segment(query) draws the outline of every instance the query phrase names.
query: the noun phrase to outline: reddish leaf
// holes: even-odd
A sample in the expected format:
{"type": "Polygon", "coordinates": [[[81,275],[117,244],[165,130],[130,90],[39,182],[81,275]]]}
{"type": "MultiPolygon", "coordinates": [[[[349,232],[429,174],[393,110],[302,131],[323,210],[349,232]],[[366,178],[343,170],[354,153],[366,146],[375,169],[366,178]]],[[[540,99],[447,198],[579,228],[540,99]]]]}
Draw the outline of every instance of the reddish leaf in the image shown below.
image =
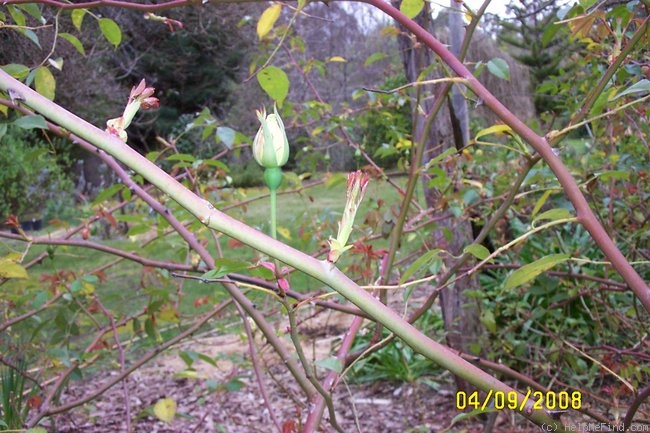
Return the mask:
{"type": "Polygon", "coordinates": [[[5,222],[6,225],[16,228],[18,228],[20,227],[20,223],[16,215],[10,214],[5,222]]]}
{"type": "Polygon", "coordinates": [[[282,433],[296,433],[298,432],[297,425],[295,421],[296,420],[288,420],[283,423],[282,429],[282,433]]]}
{"type": "Polygon", "coordinates": [[[235,239],[229,239],[228,242],[228,248],[231,249],[243,247],[244,245],[243,243],[235,239]]]}
{"type": "Polygon", "coordinates": [[[285,293],[291,289],[287,280],[283,278],[279,278],[277,282],[278,283],[278,287],[285,293]]]}
{"type": "Polygon", "coordinates": [[[198,297],[194,299],[194,303],[193,303],[195,308],[199,308],[200,306],[208,304],[209,301],[208,296],[204,296],[206,297],[198,297]]]}
{"type": "Polygon", "coordinates": [[[30,397],[29,397],[27,401],[27,404],[30,409],[39,409],[42,404],[43,399],[39,396],[35,395],[30,397]]]}
{"type": "Polygon", "coordinates": [[[275,274],[276,272],[275,266],[273,263],[269,262],[261,262],[260,265],[268,269],[275,274]]]}

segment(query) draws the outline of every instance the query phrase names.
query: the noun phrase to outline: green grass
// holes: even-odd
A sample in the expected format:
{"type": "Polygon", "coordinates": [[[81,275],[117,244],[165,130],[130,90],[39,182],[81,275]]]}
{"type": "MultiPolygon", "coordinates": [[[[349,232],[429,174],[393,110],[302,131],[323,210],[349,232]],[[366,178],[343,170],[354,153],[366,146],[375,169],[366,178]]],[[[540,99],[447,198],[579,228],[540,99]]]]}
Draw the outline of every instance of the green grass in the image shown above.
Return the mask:
{"type": "MultiPolygon", "coordinates": [[[[299,193],[281,193],[278,198],[279,239],[305,252],[317,251],[324,246],[329,236],[336,236],[337,224],[345,202],[345,176],[341,173],[336,180],[305,189],[299,193]]],[[[117,308],[129,314],[145,308],[153,290],[167,291],[169,299],[174,299],[179,280],[157,270],[144,272],[142,266],[125,260],[105,271],[107,279],[97,284],[96,291],[108,308],[117,308]]],[[[29,270],[30,281],[11,281],[4,285],[4,290],[18,297],[32,296],[48,287],[49,283],[41,281],[41,277],[65,270],[73,271],[77,278],[113,261],[116,257],[93,250],[78,247],[58,246],[52,250],[54,259],[47,258],[29,270]]],[[[126,239],[95,240],[114,247],[136,252],[144,257],[160,260],[184,261],[187,253],[185,243],[175,234],[159,239],[142,249],[138,241],[126,239]]],[[[213,303],[225,298],[225,293],[219,285],[207,284],[188,280],[182,282],[182,290],[186,295],[181,300],[181,314],[193,315],[205,310],[208,306],[197,309],[194,305],[194,298],[208,296],[213,303]]],[[[400,199],[399,194],[384,181],[371,180],[366,195],[356,219],[357,225],[362,225],[367,212],[377,207],[377,199],[385,201],[379,212],[385,212],[400,199]]],[[[268,196],[248,203],[245,207],[229,209],[229,214],[265,232],[269,232],[268,196]]],[[[220,245],[224,255],[231,259],[255,262],[260,259],[267,259],[247,246],[233,247],[225,236],[220,236],[220,245]]],[[[322,284],[300,273],[293,273],[291,277],[292,289],[303,291],[322,289],[322,284]]],[[[243,201],[266,194],[264,187],[226,192],[243,201]]],[[[5,241],[0,244],[0,257],[12,251],[23,251],[25,244],[21,242],[5,241]]],[[[25,259],[25,263],[48,249],[44,245],[35,245],[30,247],[25,259]]],[[[200,236],[209,239],[208,248],[214,257],[218,257],[217,249],[205,228],[200,227],[200,236]]],[[[388,242],[381,238],[376,244],[376,248],[385,248],[388,242]]],[[[358,229],[353,232],[351,242],[365,233],[358,229]]],[[[55,229],[47,228],[37,234],[46,234],[55,229]]],[[[397,179],[402,185],[406,179],[397,179]]]]}
{"type": "MultiPolygon", "coordinates": [[[[144,329],[148,306],[155,305],[157,328],[166,340],[181,331],[192,319],[229,297],[221,285],[176,278],[164,270],[144,268],[138,264],[123,259],[118,264],[105,269],[101,278],[94,282],[94,293],[116,319],[133,314],[139,315],[140,328],[144,329]],[[159,307],[178,302],[181,322],[164,321],[159,307]],[[197,307],[194,301],[207,297],[207,303],[197,307]]],[[[65,363],[67,359],[79,356],[78,350],[86,346],[94,335],[96,325],[107,326],[109,320],[99,311],[91,312],[92,320],[84,310],[92,307],[92,297],[78,294],[72,297],[67,294],[50,308],[12,328],[0,348],[17,347],[30,359],[58,359],[65,363]]],[[[278,218],[282,240],[306,253],[324,251],[328,237],[335,236],[345,200],[345,174],[339,174],[337,183],[332,181],[305,189],[298,193],[281,193],[278,198],[278,218]]],[[[15,316],[39,305],[51,296],[50,277],[66,271],[70,276],[65,283],[69,288],[72,281],[87,278],[90,273],[114,261],[117,257],[87,248],[67,246],[49,247],[50,255],[29,270],[29,280],[9,280],[2,287],[0,310],[4,315],[15,316]]],[[[92,241],[139,254],[143,257],[185,263],[189,251],[184,241],[174,232],[142,247],[142,240],[151,234],[104,240],[92,237],[92,241]]],[[[382,215],[393,207],[393,214],[399,210],[400,194],[384,181],[371,180],[356,219],[356,227],[352,234],[351,242],[372,233],[363,220],[368,212],[376,212],[382,215]],[[379,200],[385,203],[377,210],[379,200]]],[[[227,213],[265,232],[269,230],[268,197],[262,197],[243,206],[230,208],[227,213]]],[[[234,246],[226,236],[217,236],[224,256],[232,260],[242,260],[251,263],[269,259],[245,245],[234,246]]],[[[25,242],[0,240],[0,258],[11,252],[25,253],[23,264],[49,249],[44,245],[32,245],[27,249],[25,242]]],[[[224,201],[213,201],[220,208],[267,194],[263,187],[241,190],[219,190],[224,201]]],[[[289,278],[292,290],[307,292],[327,289],[318,281],[299,272],[293,272],[289,278]]],[[[219,255],[214,240],[206,228],[196,221],[190,227],[199,238],[207,241],[207,248],[216,259],[219,255]]],[[[246,295],[261,308],[268,306],[278,312],[277,304],[261,291],[251,290],[246,295]]],[[[147,337],[134,340],[128,356],[135,356],[155,343],[147,337]]],[[[239,321],[237,316],[227,314],[210,323],[209,327],[221,327],[239,321]]],[[[362,256],[346,253],[338,264],[342,269],[362,256]]],[[[102,357],[100,362],[83,373],[90,374],[108,364],[109,360],[102,357]]],[[[372,243],[375,249],[388,247],[388,240],[380,238],[372,243]]],[[[147,215],[148,209],[137,203],[131,210],[147,215]]],[[[44,236],[55,231],[54,227],[47,227],[35,235],[44,236]]],[[[125,340],[135,336],[129,330],[122,335],[125,340]]],[[[406,179],[395,179],[403,186],[406,179]]],[[[146,224],[157,221],[154,216],[146,224]]],[[[417,240],[412,247],[421,245],[417,240]]],[[[170,208],[175,207],[170,203],[165,204],[170,208]]]]}

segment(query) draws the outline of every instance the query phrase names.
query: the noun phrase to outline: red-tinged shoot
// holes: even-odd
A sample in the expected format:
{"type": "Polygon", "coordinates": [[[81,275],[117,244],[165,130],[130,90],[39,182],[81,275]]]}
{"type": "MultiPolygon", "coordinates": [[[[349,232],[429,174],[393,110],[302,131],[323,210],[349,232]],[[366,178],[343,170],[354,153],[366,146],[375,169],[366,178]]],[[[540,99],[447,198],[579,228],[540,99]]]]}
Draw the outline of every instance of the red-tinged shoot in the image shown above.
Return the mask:
{"type": "Polygon", "coordinates": [[[336,239],[330,237],[329,241],[330,249],[327,260],[334,264],[346,250],[350,249],[353,245],[347,245],[348,240],[352,231],[353,224],[356,213],[362,200],[369,181],[368,173],[364,173],[359,170],[348,174],[347,181],[346,202],[342,218],[339,223],[338,232],[336,239]]]}
{"type": "Polygon", "coordinates": [[[119,137],[122,141],[126,142],[128,137],[126,133],[126,130],[139,110],[145,110],[158,108],[159,104],[158,98],[152,96],[156,90],[152,87],[147,87],[144,78],[137,86],[133,87],[130,93],[127,105],[121,117],[108,120],[107,125],[106,132],[119,137]]]}

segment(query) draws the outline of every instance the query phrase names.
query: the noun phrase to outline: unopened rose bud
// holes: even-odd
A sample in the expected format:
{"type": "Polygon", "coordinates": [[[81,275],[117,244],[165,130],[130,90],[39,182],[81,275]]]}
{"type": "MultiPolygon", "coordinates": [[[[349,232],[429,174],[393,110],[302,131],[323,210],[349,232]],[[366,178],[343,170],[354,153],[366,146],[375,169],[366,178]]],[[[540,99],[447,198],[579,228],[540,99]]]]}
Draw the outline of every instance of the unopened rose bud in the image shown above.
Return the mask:
{"type": "Polygon", "coordinates": [[[257,115],[261,125],[255,137],[253,144],[253,154],[256,161],[262,166],[266,168],[277,168],[283,166],[288,161],[289,155],[289,147],[284,125],[277,111],[277,109],[274,105],[274,112],[267,115],[265,110],[258,111],[257,115]]]}

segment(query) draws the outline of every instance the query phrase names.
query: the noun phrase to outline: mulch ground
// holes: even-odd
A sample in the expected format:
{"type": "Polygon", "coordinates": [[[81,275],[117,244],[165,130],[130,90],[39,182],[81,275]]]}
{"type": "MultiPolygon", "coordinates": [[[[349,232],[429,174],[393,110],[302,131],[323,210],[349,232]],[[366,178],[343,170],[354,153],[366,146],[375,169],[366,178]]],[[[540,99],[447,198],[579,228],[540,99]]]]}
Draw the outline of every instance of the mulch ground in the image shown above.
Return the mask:
{"type": "MultiPolygon", "coordinates": [[[[133,374],[128,381],[128,397],[132,432],[163,433],[191,432],[264,433],[278,432],[265,405],[252,369],[241,367],[242,363],[220,362],[216,367],[203,363],[197,366],[198,379],[173,377],[185,367],[176,354],[165,355],[133,374]],[[172,398],[177,404],[176,415],[171,423],[164,423],[153,416],[152,407],[161,398],[172,398]],[[207,388],[210,383],[224,385],[216,391],[207,388]]],[[[452,419],[460,413],[455,407],[455,399],[451,384],[438,390],[422,384],[377,382],[370,384],[339,384],[333,398],[337,420],[344,431],[370,433],[441,432],[450,425],[452,419]]],[[[127,432],[125,394],[122,384],[118,384],[95,401],[53,419],[54,424],[47,423],[43,426],[50,432],[72,433],[127,432]]],[[[263,379],[268,396],[277,421],[287,429],[283,433],[298,431],[309,409],[290,374],[278,364],[273,365],[267,358],[268,372],[263,379]],[[298,430],[289,429],[291,425],[297,426],[298,430]]],[[[538,432],[539,428],[520,417],[505,412],[498,415],[493,432],[538,432]]],[[[73,383],[62,396],[62,403],[78,398],[91,392],[101,386],[102,378],[73,383]]],[[[226,340],[210,341],[207,346],[246,356],[246,345],[237,337],[231,336],[226,340]]],[[[453,426],[450,432],[478,433],[483,431],[484,420],[473,418],[453,426]]],[[[324,420],[320,432],[335,432],[328,422],[324,420]]]]}

